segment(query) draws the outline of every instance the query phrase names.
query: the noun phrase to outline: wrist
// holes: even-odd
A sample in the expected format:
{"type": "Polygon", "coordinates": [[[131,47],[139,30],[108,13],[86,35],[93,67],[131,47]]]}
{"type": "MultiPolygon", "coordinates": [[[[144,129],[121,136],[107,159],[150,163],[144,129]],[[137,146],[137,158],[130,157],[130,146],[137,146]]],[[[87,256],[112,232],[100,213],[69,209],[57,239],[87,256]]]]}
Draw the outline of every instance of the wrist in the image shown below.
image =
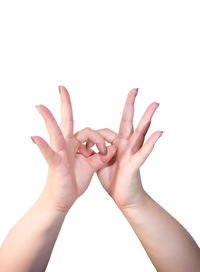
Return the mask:
{"type": "Polygon", "coordinates": [[[143,203],[143,201],[147,195],[143,187],[139,170],[138,170],[130,177],[129,177],[125,180],[119,180],[115,183],[121,184],[121,188],[118,188],[117,193],[113,196],[114,200],[121,211],[128,209],[127,210],[135,208],[143,203]]]}
{"type": "Polygon", "coordinates": [[[54,202],[50,200],[45,192],[46,191],[43,191],[35,203],[38,208],[49,214],[51,214],[55,216],[56,217],[65,217],[69,210],[72,205],[68,207],[64,207],[64,208],[59,207],[53,203],[54,202]]]}
{"type": "Polygon", "coordinates": [[[141,215],[145,208],[152,199],[151,198],[144,189],[138,197],[137,200],[130,204],[122,206],[118,206],[121,211],[123,214],[127,219],[131,218],[137,220],[141,215]]]}
{"type": "Polygon", "coordinates": [[[47,181],[39,198],[44,206],[45,207],[48,209],[58,213],[64,214],[66,215],[73,204],[76,201],[77,197],[77,193],[76,191],[70,192],[66,192],[66,188],[62,189],[62,187],[55,187],[51,186],[51,181],[47,181]]]}

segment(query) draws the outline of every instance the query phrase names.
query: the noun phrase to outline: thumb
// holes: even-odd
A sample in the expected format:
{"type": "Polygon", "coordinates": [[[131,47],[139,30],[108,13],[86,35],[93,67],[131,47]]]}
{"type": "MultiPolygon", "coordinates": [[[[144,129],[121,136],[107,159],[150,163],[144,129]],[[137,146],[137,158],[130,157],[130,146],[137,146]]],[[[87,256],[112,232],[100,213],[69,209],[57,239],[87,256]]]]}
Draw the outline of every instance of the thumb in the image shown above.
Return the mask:
{"type": "Polygon", "coordinates": [[[96,171],[103,167],[105,167],[108,162],[112,159],[115,154],[117,150],[116,146],[112,145],[108,146],[107,147],[107,153],[108,154],[104,155],[100,153],[96,153],[93,155],[87,158],[87,160],[92,168],[96,171]]]}

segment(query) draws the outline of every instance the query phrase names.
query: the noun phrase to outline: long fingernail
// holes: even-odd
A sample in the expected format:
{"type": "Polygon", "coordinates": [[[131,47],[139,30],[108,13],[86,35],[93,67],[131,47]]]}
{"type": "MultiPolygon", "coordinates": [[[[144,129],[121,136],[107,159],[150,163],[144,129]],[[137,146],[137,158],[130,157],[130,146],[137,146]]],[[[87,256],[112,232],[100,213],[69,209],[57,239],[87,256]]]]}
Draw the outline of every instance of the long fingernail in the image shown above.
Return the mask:
{"type": "Polygon", "coordinates": [[[36,143],[32,136],[30,137],[33,142],[33,143],[37,144],[36,143]]]}

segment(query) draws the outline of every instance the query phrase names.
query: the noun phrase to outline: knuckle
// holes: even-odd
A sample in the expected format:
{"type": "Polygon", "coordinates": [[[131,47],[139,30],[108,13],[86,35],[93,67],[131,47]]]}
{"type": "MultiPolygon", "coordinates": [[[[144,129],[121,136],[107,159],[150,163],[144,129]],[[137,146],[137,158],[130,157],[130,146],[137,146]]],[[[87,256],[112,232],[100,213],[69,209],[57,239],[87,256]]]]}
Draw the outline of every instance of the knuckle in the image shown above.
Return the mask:
{"type": "Polygon", "coordinates": [[[92,129],[89,127],[85,127],[82,131],[86,132],[90,132],[92,129]]]}

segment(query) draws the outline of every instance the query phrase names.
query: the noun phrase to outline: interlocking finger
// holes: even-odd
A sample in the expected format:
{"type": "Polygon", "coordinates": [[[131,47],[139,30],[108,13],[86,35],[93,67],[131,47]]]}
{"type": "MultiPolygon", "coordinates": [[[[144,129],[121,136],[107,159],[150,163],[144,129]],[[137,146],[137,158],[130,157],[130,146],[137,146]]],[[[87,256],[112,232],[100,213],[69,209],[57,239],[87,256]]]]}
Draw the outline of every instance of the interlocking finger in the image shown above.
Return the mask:
{"type": "Polygon", "coordinates": [[[75,138],[81,143],[86,142],[90,140],[94,143],[95,143],[98,149],[102,154],[106,154],[107,150],[104,139],[99,133],[92,129],[87,127],[78,132],[74,134],[75,138]]]}

